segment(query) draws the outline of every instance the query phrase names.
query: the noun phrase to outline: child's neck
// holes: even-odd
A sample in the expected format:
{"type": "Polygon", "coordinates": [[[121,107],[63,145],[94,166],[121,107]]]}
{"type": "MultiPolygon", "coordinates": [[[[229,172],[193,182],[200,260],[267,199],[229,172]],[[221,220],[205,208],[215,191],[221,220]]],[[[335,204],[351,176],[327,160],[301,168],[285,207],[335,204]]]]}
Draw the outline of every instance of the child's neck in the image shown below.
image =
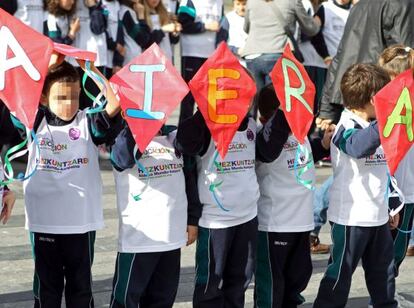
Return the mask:
{"type": "Polygon", "coordinates": [[[364,120],[368,122],[370,121],[370,117],[367,111],[363,109],[351,109],[350,111],[358,116],[364,120]]]}

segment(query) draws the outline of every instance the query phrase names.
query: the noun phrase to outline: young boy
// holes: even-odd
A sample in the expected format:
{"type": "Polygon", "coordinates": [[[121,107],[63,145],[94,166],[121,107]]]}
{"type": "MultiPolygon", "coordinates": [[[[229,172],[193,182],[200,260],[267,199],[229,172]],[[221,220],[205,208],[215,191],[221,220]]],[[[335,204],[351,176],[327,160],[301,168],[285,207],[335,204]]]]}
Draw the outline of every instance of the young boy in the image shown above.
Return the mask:
{"type": "Polygon", "coordinates": [[[199,110],[194,116],[182,122],[179,127],[176,142],[177,149],[186,154],[196,157],[196,164],[198,172],[198,191],[201,203],[203,207],[200,220],[196,252],[196,277],[193,303],[194,307],[244,307],[245,292],[252,278],[255,269],[256,257],[257,229],[257,201],[259,197],[259,189],[256,176],[255,167],[256,157],[268,156],[267,150],[273,151],[273,147],[268,138],[263,136],[256,138],[256,123],[252,117],[247,117],[243,120],[230,145],[228,153],[223,160],[216,156],[216,149],[207,126],[199,110]]]}
{"type": "MultiPolygon", "coordinates": [[[[181,0],[178,12],[178,21],[182,26],[181,42],[182,64],[182,74],[183,78],[187,83],[191,80],[202,65],[214,51],[216,47],[216,35],[220,28],[220,21],[222,17],[223,7],[223,0],[181,0]]],[[[194,99],[190,92],[184,99],[181,105],[179,123],[193,115],[194,111],[194,99]]]]}
{"type": "Polygon", "coordinates": [[[387,188],[387,169],[385,156],[380,142],[374,107],[372,97],[390,81],[388,73],[378,66],[371,64],[355,64],[348,69],[342,78],[341,87],[345,109],[337,126],[331,145],[331,154],[334,178],[330,193],[328,219],[332,226],[331,233],[333,245],[327,270],[321,282],[314,307],[345,307],[348,297],[352,279],[352,275],[361,259],[364,270],[367,287],[374,307],[397,307],[397,303],[394,298],[395,288],[393,243],[390,231],[387,201],[385,197],[387,188]]]}
{"type": "Polygon", "coordinates": [[[273,126],[260,129],[258,133],[258,138],[265,134],[272,136],[273,142],[268,156],[260,159],[256,165],[256,171],[260,189],[260,195],[258,206],[259,235],[257,253],[257,266],[255,278],[255,301],[256,307],[296,307],[303,303],[303,298],[300,294],[306,287],[312,273],[312,264],[309,246],[309,233],[314,228],[313,217],[313,190],[298,182],[295,174],[306,170],[302,177],[303,180],[315,182],[315,173],[314,162],[329,154],[330,140],[333,134],[334,126],[325,132],[323,140],[319,138],[312,140],[305,139],[305,146],[310,155],[306,161],[299,163],[296,171],[294,164],[299,142],[292,134],[282,111],[277,109],[280,104],[276,96],[273,85],[268,85],[260,91],[258,98],[258,108],[260,112],[260,121],[264,124],[277,119],[273,126]],[[272,132],[272,128],[279,131],[279,133],[272,132]]]}
{"type": "MultiPolygon", "coordinates": [[[[26,227],[31,233],[35,264],[34,287],[35,307],[60,307],[63,289],[67,307],[93,307],[91,265],[92,267],[95,231],[104,227],[102,208],[102,185],[99,166],[97,145],[113,141],[117,133],[115,118],[119,111],[119,104],[108,82],[92,64],[92,70],[106,81],[106,97],[108,101],[104,112],[87,115],[87,110],[79,111],[79,97],[80,89],[78,72],[73,66],[66,62],[61,63],[63,57],[52,56],[52,63],[46,78],[42,94],[42,104],[39,109],[34,126],[37,142],[29,145],[28,172],[37,166],[37,171],[25,181],[23,185],[26,209],[26,227]]],[[[81,67],[85,67],[84,61],[79,61],[81,67]]]]}
{"type": "Polygon", "coordinates": [[[112,150],[111,157],[114,168],[119,218],[118,252],[110,307],[172,307],[174,302],[178,287],[180,270],[180,247],[193,243],[197,236],[197,223],[199,215],[193,216],[193,212],[187,205],[184,174],[183,170],[184,164],[183,156],[173,146],[177,128],[170,126],[164,126],[156,137],[152,140],[143,153],[134,153],[135,142],[129,128],[125,122],[124,128],[117,138],[112,150]]]}
{"type": "Polygon", "coordinates": [[[245,67],[245,61],[241,59],[241,55],[247,38],[247,34],[244,30],[244,18],[246,10],[246,6],[247,0],[233,0],[233,10],[224,17],[221,22],[221,27],[217,37],[218,42],[226,41],[229,47],[232,51],[239,59],[239,60],[245,67]]]}

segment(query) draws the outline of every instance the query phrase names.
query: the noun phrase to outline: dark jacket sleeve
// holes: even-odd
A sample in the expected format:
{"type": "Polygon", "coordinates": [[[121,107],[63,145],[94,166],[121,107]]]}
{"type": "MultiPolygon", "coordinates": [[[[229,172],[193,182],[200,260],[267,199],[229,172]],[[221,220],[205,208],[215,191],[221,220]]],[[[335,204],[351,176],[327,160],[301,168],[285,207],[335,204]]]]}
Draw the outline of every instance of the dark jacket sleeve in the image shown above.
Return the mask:
{"type": "Polygon", "coordinates": [[[138,21],[140,22],[136,23],[135,22],[129,11],[127,11],[124,15],[122,19],[122,23],[124,28],[126,29],[126,33],[139,45],[143,48],[147,47],[150,41],[151,37],[151,32],[149,27],[145,21],[144,20],[140,20],[138,21]]]}
{"type": "MultiPolygon", "coordinates": [[[[125,41],[123,27],[122,22],[119,21],[117,31],[116,44],[121,44],[119,45],[125,46],[125,41]]],[[[120,54],[116,49],[114,52],[113,62],[113,66],[117,66],[122,67],[123,65],[124,60],[124,56],[120,54]]]]}
{"type": "Polygon", "coordinates": [[[333,140],[333,144],[339,149],[343,152],[350,156],[358,159],[366,157],[375,153],[377,148],[380,146],[380,140],[377,121],[372,121],[368,127],[363,129],[356,127],[352,129],[345,129],[342,125],[338,130],[333,140]]]}
{"type": "Polygon", "coordinates": [[[200,201],[199,196],[197,182],[197,167],[195,158],[190,156],[184,155],[184,169],[183,169],[185,177],[185,187],[187,198],[188,203],[188,207],[187,214],[188,212],[187,223],[189,225],[198,226],[198,222],[201,216],[202,212],[202,205],[200,201]]]}
{"type": "Polygon", "coordinates": [[[218,45],[222,42],[227,42],[229,38],[229,29],[230,27],[229,22],[226,16],[224,16],[221,21],[220,25],[220,29],[216,36],[216,45],[218,45]]]}
{"type": "Polygon", "coordinates": [[[43,34],[47,36],[54,41],[54,42],[68,45],[72,45],[73,41],[67,34],[64,38],[62,35],[61,30],[56,24],[56,29],[58,30],[50,30],[48,26],[47,19],[43,24],[43,34]]]}
{"type": "Polygon", "coordinates": [[[90,28],[93,34],[98,35],[105,33],[106,29],[107,29],[108,17],[102,5],[101,1],[99,1],[96,5],[89,8],[90,22],[90,28]]]}
{"type": "Polygon", "coordinates": [[[200,111],[197,111],[193,116],[187,119],[180,123],[175,141],[175,145],[176,149],[182,153],[190,156],[203,155],[207,150],[211,140],[211,135],[207,126],[200,111]]]}
{"type": "Polygon", "coordinates": [[[122,124],[121,118],[122,119],[121,115],[119,114],[113,118],[110,118],[105,110],[104,111],[92,114],[88,114],[88,125],[90,133],[91,133],[92,139],[95,145],[105,144],[109,145],[113,144],[122,127],[121,122],[122,124]]]}
{"type": "MultiPolygon", "coordinates": [[[[134,139],[130,130],[128,126],[123,120],[122,129],[116,138],[115,142],[112,146],[111,151],[111,162],[115,169],[121,172],[122,171],[128,169],[133,168],[135,164],[135,160],[133,154],[135,143],[134,139]]],[[[136,159],[138,160],[142,155],[138,149],[136,159]]]]}
{"type": "Polygon", "coordinates": [[[165,33],[160,29],[156,29],[151,32],[151,38],[149,44],[148,42],[148,46],[152,45],[152,43],[155,43],[159,45],[159,44],[165,36],[165,33]]]}
{"type": "Polygon", "coordinates": [[[11,119],[10,117],[10,113],[5,104],[0,100],[0,128],[1,126],[0,133],[0,147],[1,149],[2,145],[11,143],[16,136],[18,136],[18,132],[13,124],[11,119]]]}
{"type": "Polygon", "coordinates": [[[4,0],[0,1],[0,8],[4,10],[10,14],[13,15],[16,13],[18,7],[17,4],[17,0],[4,0]]]}
{"type": "Polygon", "coordinates": [[[275,113],[257,133],[256,148],[256,159],[264,163],[268,163],[272,162],[278,158],[283,149],[283,147],[289,137],[290,129],[282,110],[278,109],[275,113]]]}
{"type": "Polygon", "coordinates": [[[182,33],[188,34],[192,34],[201,33],[206,31],[204,25],[204,23],[195,21],[196,15],[195,7],[194,6],[191,0],[188,0],[184,5],[180,4],[180,6],[178,10],[178,20],[180,24],[181,22],[182,28],[182,33]]]}
{"type": "Polygon", "coordinates": [[[323,34],[323,30],[325,23],[325,10],[323,5],[322,4],[316,14],[320,19],[321,21],[321,28],[317,35],[311,38],[311,43],[319,55],[324,59],[330,56],[323,34]]]}

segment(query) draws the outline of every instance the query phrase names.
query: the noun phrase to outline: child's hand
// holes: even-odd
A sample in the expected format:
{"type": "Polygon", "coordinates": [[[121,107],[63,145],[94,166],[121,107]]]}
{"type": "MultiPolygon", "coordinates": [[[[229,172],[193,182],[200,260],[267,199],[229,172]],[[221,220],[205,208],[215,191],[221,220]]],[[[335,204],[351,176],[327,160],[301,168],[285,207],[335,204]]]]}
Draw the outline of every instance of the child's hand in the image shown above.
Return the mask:
{"type": "Polygon", "coordinates": [[[334,133],[336,126],[337,125],[332,124],[325,130],[324,135],[322,141],[322,145],[327,151],[330,147],[330,143],[334,133]]]}
{"type": "Polygon", "coordinates": [[[86,7],[90,8],[96,6],[97,4],[97,0],[85,0],[84,2],[86,7]]]}
{"type": "Polygon", "coordinates": [[[187,231],[188,237],[187,244],[185,245],[189,246],[193,243],[194,243],[198,236],[198,227],[196,226],[188,225],[187,227],[187,231]]]}
{"type": "Polygon", "coordinates": [[[112,73],[115,74],[121,70],[123,68],[119,66],[114,66],[112,70],[112,73]]]}
{"type": "Polygon", "coordinates": [[[80,28],[80,19],[78,18],[76,18],[71,21],[70,26],[69,37],[73,40],[78,32],[79,32],[80,28]]]}
{"type": "Polygon", "coordinates": [[[391,231],[392,230],[396,229],[398,226],[400,217],[399,213],[394,216],[390,216],[389,219],[389,223],[391,231]]]}
{"type": "Polygon", "coordinates": [[[141,20],[145,19],[145,9],[144,5],[136,1],[133,6],[134,11],[135,11],[137,16],[139,20],[141,20]]]}
{"type": "Polygon", "coordinates": [[[170,23],[168,24],[167,24],[161,27],[162,31],[165,32],[169,33],[176,32],[175,29],[176,29],[176,25],[174,23],[170,23]]]}
{"type": "Polygon", "coordinates": [[[174,33],[178,34],[179,33],[182,31],[182,27],[181,23],[177,22],[174,22],[175,28],[174,33]]]}
{"type": "Polygon", "coordinates": [[[208,31],[214,32],[218,32],[220,28],[220,24],[216,21],[213,21],[205,24],[205,29],[208,31]]]}
{"type": "Polygon", "coordinates": [[[0,222],[1,220],[4,226],[8,221],[11,215],[15,202],[16,199],[14,194],[12,191],[8,191],[3,197],[3,205],[2,210],[0,216],[0,222]]]}
{"type": "Polygon", "coordinates": [[[65,57],[65,56],[59,53],[53,52],[49,61],[49,65],[48,66],[49,70],[58,66],[64,61],[65,57]]]}
{"type": "Polygon", "coordinates": [[[117,51],[120,55],[125,56],[126,50],[126,48],[122,45],[118,43],[117,44],[116,49],[117,51]]]}

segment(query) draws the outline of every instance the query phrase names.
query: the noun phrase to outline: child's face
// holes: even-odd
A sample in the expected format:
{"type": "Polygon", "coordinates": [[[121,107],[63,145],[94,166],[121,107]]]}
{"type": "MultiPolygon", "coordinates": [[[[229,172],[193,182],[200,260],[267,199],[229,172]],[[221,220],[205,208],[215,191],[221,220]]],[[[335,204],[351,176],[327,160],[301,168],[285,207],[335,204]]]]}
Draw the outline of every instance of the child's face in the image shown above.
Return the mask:
{"type": "Polygon", "coordinates": [[[233,0],[233,8],[236,13],[240,16],[245,16],[246,6],[246,1],[233,0]]]}
{"type": "Polygon", "coordinates": [[[65,121],[69,121],[73,119],[77,112],[79,108],[79,101],[80,87],[79,82],[61,82],[57,81],[52,84],[48,93],[47,98],[48,105],[51,112],[61,119],[65,121]]]}
{"type": "Polygon", "coordinates": [[[161,0],[146,0],[147,5],[152,9],[154,9],[159,5],[160,1],[161,0]]]}
{"type": "Polygon", "coordinates": [[[70,11],[72,8],[74,4],[75,0],[59,0],[59,6],[63,9],[67,11],[70,11]]]}

